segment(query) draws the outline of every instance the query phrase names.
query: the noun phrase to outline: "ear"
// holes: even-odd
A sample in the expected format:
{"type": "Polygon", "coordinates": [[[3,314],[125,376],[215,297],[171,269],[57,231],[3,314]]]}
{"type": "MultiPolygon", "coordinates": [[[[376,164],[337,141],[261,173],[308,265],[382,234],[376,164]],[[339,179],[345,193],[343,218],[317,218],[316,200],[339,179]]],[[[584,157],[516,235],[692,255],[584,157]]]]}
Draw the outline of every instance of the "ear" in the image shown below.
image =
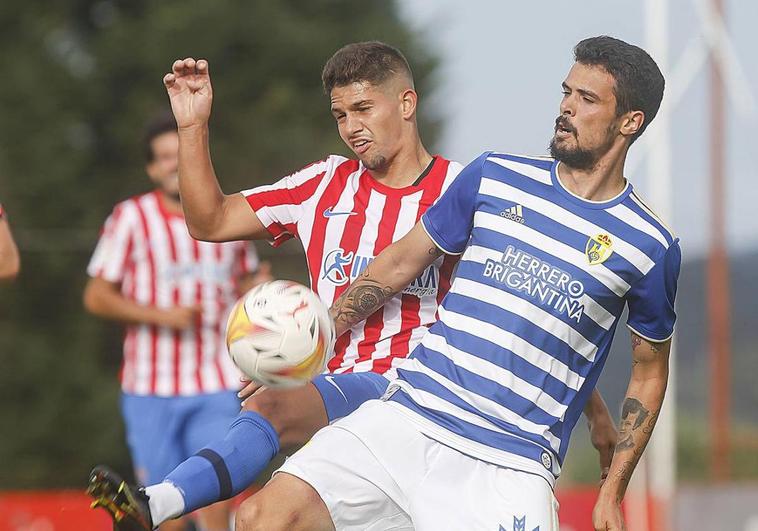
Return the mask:
{"type": "Polygon", "coordinates": [[[632,136],[640,130],[644,122],[645,117],[643,111],[631,111],[622,116],[620,133],[625,136],[632,136]]]}
{"type": "Polygon", "coordinates": [[[416,110],[418,97],[415,91],[409,88],[402,92],[400,96],[401,109],[403,118],[408,119],[412,118],[415,114],[416,110]]]}

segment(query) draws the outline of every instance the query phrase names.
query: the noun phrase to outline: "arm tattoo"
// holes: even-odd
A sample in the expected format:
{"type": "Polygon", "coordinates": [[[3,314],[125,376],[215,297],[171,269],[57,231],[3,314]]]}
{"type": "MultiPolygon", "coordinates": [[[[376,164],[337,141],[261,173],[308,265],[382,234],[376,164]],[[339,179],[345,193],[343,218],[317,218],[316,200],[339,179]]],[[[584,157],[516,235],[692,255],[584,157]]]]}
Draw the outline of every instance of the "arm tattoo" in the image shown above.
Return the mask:
{"type": "Polygon", "coordinates": [[[431,247],[427,251],[429,255],[430,255],[438,257],[442,255],[443,254],[442,250],[440,250],[436,245],[431,247]]]}
{"type": "Polygon", "coordinates": [[[384,305],[386,301],[394,295],[394,290],[389,286],[380,286],[364,272],[342,295],[334,304],[331,311],[335,321],[344,324],[348,329],[366,318],[384,305]]]}
{"type": "MultiPolygon", "coordinates": [[[[627,397],[622,408],[621,429],[619,435],[619,441],[616,447],[616,451],[624,451],[635,447],[633,432],[643,424],[650,414],[650,413],[637,398],[627,397]]],[[[653,416],[658,416],[656,412],[653,416]]]]}

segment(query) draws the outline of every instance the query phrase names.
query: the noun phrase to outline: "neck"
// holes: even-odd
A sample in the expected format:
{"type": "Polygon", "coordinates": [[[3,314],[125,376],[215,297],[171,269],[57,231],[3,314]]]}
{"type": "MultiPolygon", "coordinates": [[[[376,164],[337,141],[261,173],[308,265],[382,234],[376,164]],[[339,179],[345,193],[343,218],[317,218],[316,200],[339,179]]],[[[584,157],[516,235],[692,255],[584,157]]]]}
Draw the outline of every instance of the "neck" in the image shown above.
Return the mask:
{"type": "Polygon", "coordinates": [[[158,194],[163,205],[163,206],[169,213],[174,214],[182,215],[183,213],[181,203],[176,197],[166,193],[163,189],[157,189],[158,194]]]}
{"type": "Polygon", "coordinates": [[[368,170],[373,178],[385,185],[394,188],[401,188],[412,185],[431,162],[432,157],[418,139],[411,149],[403,149],[390,161],[385,168],[374,170],[368,170]]]}
{"type": "Polygon", "coordinates": [[[620,152],[614,145],[611,150],[598,160],[592,168],[586,169],[573,168],[564,163],[558,164],[557,175],[562,185],[572,193],[584,199],[592,201],[605,201],[611,199],[621,193],[626,185],[626,180],[623,174],[627,148],[625,145],[620,152]]]}

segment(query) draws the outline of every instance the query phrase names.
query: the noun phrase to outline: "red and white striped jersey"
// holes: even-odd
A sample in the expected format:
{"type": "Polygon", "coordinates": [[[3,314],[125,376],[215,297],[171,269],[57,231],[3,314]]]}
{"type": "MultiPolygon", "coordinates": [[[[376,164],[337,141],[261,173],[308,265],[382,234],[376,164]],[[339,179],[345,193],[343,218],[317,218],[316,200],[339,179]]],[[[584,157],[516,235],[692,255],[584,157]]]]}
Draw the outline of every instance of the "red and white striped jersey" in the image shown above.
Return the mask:
{"type": "MultiPolygon", "coordinates": [[[[389,187],[374,179],[359,161],[332,155],[272,184],[242,191],[249,203],[272,236],[275,246],[294,236],[300,240],[305,251],[311,287],[329,307],[383,249],[409,232],[426,209],[437,200],[461,169],[461,165],[436,156],[427,174],[418,185],[398,189],[389,187]]],[[[328,370],[335,373],[369,371],[384,373],[407,356],[436,318],[437,306],[449,288],[451,274],[457,258],[442,256],[408,287],[365,321],[337,339],[334,357],[329,364],[328,370]]]]}
{"type": "Polygon", "coordinates": [[[239,388],[239,373],[227,354],[224,335],[227,313],[237,297],[237,280],[242,275],[258,268],[258,259],[253,246],[248,242],[211,243],[195,240],[189,234],[184,217],[166,210],[158,193],[152,192],[118,203],[106,221],[88,268],[88,275],[121,284],[123,296],[140,304],[164,308],[199,305],[202,313],[198,325],[182,331],[148,324],[127,325],[121,379],[123,392],[131,394],[169,396],[209,393],[239,388]]]}

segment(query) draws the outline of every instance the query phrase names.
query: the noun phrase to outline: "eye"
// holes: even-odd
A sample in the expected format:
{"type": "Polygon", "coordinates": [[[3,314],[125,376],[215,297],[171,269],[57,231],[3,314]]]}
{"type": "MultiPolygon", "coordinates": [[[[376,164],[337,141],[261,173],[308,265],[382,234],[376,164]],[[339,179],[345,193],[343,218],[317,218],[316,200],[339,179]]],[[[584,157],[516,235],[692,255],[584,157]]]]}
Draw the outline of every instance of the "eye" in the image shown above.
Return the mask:
{"type": "Polygon", "coordinates": [[[582,98],[582,99],[588,103],[594,103],[594,100],[586,96],[582,98]]]}

